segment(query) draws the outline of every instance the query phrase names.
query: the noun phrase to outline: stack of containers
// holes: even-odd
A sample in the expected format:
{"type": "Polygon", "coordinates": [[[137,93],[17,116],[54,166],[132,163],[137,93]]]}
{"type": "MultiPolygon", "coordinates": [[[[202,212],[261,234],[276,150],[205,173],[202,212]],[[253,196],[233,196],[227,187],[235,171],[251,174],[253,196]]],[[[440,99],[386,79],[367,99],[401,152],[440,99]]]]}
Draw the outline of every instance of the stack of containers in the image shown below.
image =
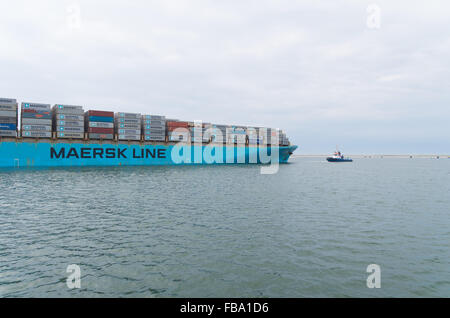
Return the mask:
{"type": "Polygon", "coordinates": [[[259,134],[263,139],[263,144],[265,145],[270,144],[270,138],[268,137],[270,134],[270,128],[268,128],[262,127],[264,128],[260,128],[260,134],[259,134]]]}
{"type": "Polygon", "coordinates": [[[166,131],[166,120],[165,116],[151,115],[142,115],[142,126],[144,138],[144,141],[165,141],[166,131]]]}
{"type": "Polygon", "coordinates": [[[189,124],[188,122],[180,121],[167,121],[168,140],[171,141],[181,141],[185,142],[189,141],[189,124]],[[183,127],[184,131],[177,131],[175,130],[182,129],[183,127]]]}
{"type": "Polygon", "coordinates": [[[204,123],[203,125],[202,138],[204,143],[210,143],[213,132],[212,134],[213,129],[211,124],[209,123],[204,123]]]}
{"type": "Polygon", "coordinates": [[[263,143],[263,138],[258,134],[259,130],[259,128],[255,127],[250,127],[247,129],[248,143],[254,145],[258,145],[263,143]]]}
{"type": "Polygon", "coordinates": [[[17,111],[18,105],[15,99],[4,98],[0,98],[0,137],[17,137],[17,129],[18,123],[17,118],[18,120],[17,111]]]}
{"type": "Polygon", "coordinates": [[[246,129],[245,127],[237,126],[233,126],[227,130],[227,143],[233,144],[237,143],[238,144],[245,144],[246,140],[246,129]]]}
{"type": "Polygon", "coordinates": [[[26,102],[21,105],[21,128],[22,137],[41,138],[52,138],[52,124],[51,105],[47,104],[29,103],[26,102]]]}
{"type": "Polygon", "coordinates": [[[203,125],[199,122],[194,122],[190,128],[191,140],[192,143],[202,143],[203,141],[202,135],[203,131],[203,125]]]}
{"type": "Polygon", "coordinates": [[[286,135],[286,134],[281,131],[280,130],[279,143],[279,144],[285,146],[289,145],[289,140],[286,135]]]}
{"type": "Polygon", "coordinates": [[[88,139],[105,139],[110,140],[114,139],[114,113],[109,111],[102,111],[90,110],[85,113],[85,118],[86,130],[88,134],[88,139]]]}
{"type": "Polygon", "coordinates": [[[278,135],[277,130],[272,128],[267,128],[266,130],[265,139],[265,143],[268,145],[275,144],[279,141],[278,138],[279,138],[278,135]]]}
{"type": "Polygon", "coordinates": [[[215,142],[219,143],[223,143],[227,140],[226,139],[227,130],[229,126],[225,125],[219,125],[215,124],[214,126],[213,124],[213,130],[212,141],[215,142]]]}
{"type": "Polygon", "coordinates": [[[130,113],[118,112],[115,118],[116,128],[116,132],[118,135],[118,140],[132,140],[137,141],[141,140],[141,113],[130,113]]]}
{"type": "Polygon", "coordinates": [[[85,130],[84,111],[82,106],[66,105],[57,104],[52,107],[53,121],[53,127],[57,138],[64,138],[83,139],[85,130]]]}

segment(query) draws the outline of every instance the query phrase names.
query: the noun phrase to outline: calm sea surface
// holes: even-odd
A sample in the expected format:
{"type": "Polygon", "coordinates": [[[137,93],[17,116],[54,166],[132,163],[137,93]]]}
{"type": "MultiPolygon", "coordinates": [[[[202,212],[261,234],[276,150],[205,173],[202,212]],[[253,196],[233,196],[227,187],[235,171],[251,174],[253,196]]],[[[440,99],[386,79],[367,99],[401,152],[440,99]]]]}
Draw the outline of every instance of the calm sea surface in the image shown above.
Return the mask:
{"type": "Polygon", "coordinates": [[[0,297],[104,297],[108,296],[141,297],[411,297],[450,296],[450,159],[358,159],[353,163],[330,164],[319,158],[294,158],[274,175],[260,175],[258,166],[135,167],[0,171],[0,297]],[[381,268],[381,289],[369,289],[366,285],[368,264],[378,264],[381,268]],[[66,269],[72,263],[81,267],[81,289],[68,290],[66,269]]]}

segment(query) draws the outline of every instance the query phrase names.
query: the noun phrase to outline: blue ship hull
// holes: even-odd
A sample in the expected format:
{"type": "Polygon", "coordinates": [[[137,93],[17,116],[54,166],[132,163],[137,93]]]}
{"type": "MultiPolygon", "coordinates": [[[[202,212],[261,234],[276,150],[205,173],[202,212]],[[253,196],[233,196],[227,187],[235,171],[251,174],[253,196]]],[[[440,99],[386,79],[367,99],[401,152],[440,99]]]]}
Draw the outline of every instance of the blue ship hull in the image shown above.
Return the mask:
{"type": "Polygon", "coordinates": [[[287,163],[290,156],[298,146],[260,147],[254,146],[210,145],[193,145],[189,144],[183,145],[173,143],[147,144],[136,142],[90,141],[69,142],[62,140],[35,140],[31,141],[23,140],[0,141],[0,167],[68,167],[91,166],[135,166],[158,165],[201,164],[247,164],[251,163],[262,164],[276,163],[277,153],[279,163],[287,163]]]}

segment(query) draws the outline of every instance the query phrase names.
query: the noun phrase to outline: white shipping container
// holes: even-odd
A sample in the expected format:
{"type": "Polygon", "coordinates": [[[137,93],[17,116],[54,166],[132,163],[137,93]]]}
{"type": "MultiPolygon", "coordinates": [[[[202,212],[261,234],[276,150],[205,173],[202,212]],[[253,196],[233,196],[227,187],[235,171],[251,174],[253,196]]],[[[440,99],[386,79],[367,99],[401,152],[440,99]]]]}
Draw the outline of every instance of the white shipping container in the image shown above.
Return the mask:
{"type": "Polygon", "coordinates": [[[106,122],[89,122],[89,127],[100,128],[114,128],[114,123],[106,122]]]}
{"type": "Polygon", "coordinates": [[[48,125],[23,125],[22,128],[22,130],[33,131],[52,131],[52,127],[48,125]]]}
{"type": "Polygon", "coordinates": [[[52,125],[52,120],[50,119],[43,119],[27,118],[23,118],[21,119],[22,125],[30,124],[28,125],[52,125]]]}
{"type": "Polygon", "coordinates": [[[165,141],[165,136],[159,136],[149,135],[145,135],[144,138],[147,141],[165,141]]]}
{"type": "Polygon", "coordinates": [[[17,102],[17,100],[16,99],[6,98],[0,98],[0,103],[9,104],[16,104],[17,102]]]}
{"type": "Polygon", "coordinates": [[[14,130],[0,130],[0,136],[5,137],[17,137],[17,132],[14,130]]]}
{"type": "Polygon", "coordinates": [[[141,139],[141,135],[123,135],[119,134],[118,137],[119,140],[130,140],[139,141],[141,139]]]}
{"type": "Polygon", "coordinates": [[[118,112],[117,114],[116,112],[116,117],[125,118],[135,119],[139,119],[141,118],[141,114],[137,113],[132,113],[118,112]]]}
{"type": "Polygon", "coordinates": [[[39,138],[51,138],[52,134],[51,132],[44,132],[26,131],[22,131],[22,137],[39,138]]]}
{"type": "Polygon", "coordinates": [[[76,132],[57,132],[57,138],[68,138],[79,139],[83,139],[84,137],[84,133],[76,132]]]}
{"type": "Polygon", "coordinates": [[[6,110],[1,110],[0,108],[0,117],[17,117],[17,113],[16,111],[6,110]]]}
{"type": "Polygon", "coordinates": [[[27,102],[23,102],[21,105],[21,108],[24,109],[31,109],[43,111],[50,111],[51,107],[51,105],[49,104],[31,103],[27,102]]]}
{"type": "Polygon", "coordinates": [[[0,111],[13,111],[17,113],[17,104],[0,104],[0,111]]]}

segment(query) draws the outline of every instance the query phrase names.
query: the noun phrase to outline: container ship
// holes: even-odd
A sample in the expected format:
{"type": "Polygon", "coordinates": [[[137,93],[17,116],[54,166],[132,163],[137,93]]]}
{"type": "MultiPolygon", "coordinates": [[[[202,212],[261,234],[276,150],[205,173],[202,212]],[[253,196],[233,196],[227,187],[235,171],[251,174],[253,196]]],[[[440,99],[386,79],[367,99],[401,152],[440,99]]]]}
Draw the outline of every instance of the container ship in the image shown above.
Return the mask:
{"type": "Polygon", "coordinates": [[[168,119],[164,116],[99,110],[84,110],[83,106],[24,102],[19,105],[16,99],[0,98],[0,167],[11,168],[29,167],[92,166],[172,165],[183,164],[264,164],[287,163],[290,156],[298,146],[292,145],[284,132],[274,128],[226,125],[168,119]]]}

